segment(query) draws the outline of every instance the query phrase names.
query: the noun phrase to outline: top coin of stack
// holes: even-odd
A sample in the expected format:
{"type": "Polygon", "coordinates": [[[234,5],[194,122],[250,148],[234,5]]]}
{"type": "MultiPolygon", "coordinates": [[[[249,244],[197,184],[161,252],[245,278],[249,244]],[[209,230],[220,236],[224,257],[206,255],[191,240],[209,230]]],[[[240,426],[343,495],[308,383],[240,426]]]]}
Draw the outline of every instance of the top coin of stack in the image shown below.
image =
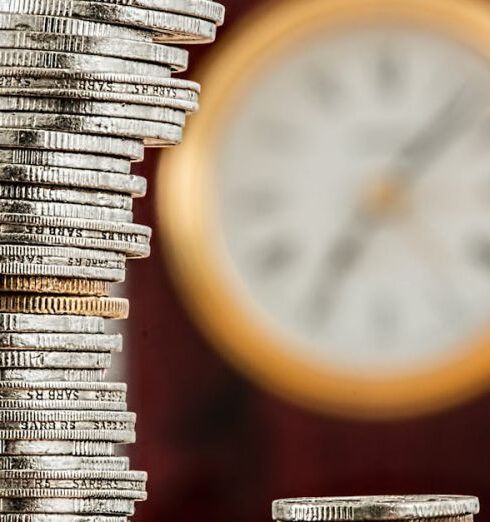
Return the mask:
{"type": "Polygon", "coordinates": [[[471,522],[474,515],[479,512],[479,502],[476,497],[462,496],[414,495],[410,496],[386,496],[306,498],[281,499],[273,502],[272,511],[272,516],[275,521],[286,522],[327,522],[331,521],[348,522],[377,521],[432,521],[471,522]]]}
{"type": "Polygon", "coordinates": [[[103,381],[113,353],[122,350],[122,336],[104,334],[104,319],[122,319],[128,316],[128,300],[110,297],[111,284],[124,281],[126,258],[149,256],[150,228],[133,223],[132,198],[145,195],[146,179],[130,174],[130,162],[142,160],[144,146],[171,146],[180,142],[187,115],[198,109],[199,86],[191,81],[172,78],[172,74],[186,70],[188,53],[173,44],[212,42],[225,13],[222,5],[210,0],[0,0],[0,522],[122,522],[134,512],[134,501],[145,500],[146,473],[130,471],[127,458],[114,456],[116,445],[135,441],[135,415],[126,411],[126,385],[103,381]]]}

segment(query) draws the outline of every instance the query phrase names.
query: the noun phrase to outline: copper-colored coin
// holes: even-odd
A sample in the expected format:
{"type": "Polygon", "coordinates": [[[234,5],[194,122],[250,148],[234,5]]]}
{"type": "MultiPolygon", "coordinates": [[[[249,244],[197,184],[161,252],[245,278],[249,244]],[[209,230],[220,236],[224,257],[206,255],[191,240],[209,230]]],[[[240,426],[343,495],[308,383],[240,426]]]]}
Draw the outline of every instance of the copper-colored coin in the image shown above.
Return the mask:
{"type": "Polygon", "coordinates": [[[89,316],[100,317],[108,319],[124,319],[128,317],[129,313],[129,300],[121,298],[93,297],[59,296],[45,295],[32,295],[27,294],[21,295],[0,294],[0,312],[7,313],[36,314],[70,315],[79,316],[89,316]]]}
{"type": "Polygon", "coordinates": [[[2,275],[0,278],[0,292],[30,293],[61,294],[66,295],[89,296],[108,296],[110,292],[110,283],[105,281],[82,279],[77,279],[43,276],[10,276],[2,275]]]}

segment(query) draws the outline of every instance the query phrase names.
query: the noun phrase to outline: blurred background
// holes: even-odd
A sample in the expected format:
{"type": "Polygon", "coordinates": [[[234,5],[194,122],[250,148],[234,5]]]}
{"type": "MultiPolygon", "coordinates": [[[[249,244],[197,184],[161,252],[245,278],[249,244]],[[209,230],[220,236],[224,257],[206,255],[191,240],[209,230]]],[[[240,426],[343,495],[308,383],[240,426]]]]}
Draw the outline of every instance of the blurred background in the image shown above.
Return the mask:
{"type": "MultiPolygon", "coordinates": [[[[212,177],[214,207],[208,220],[215,227],[208,248],[199,237],[194,241],[222,263],[223,285],[230,285],[236,309],[211,294],[193,295],[174,267],[178,243],[166,240],[156,177],[174,174],[166,153],[149,149],[145,162],[136,168],[150,180],[147,199],[136,202],[137,221],[155,227],[152,258],[131,264],[127,287],[132,305],[123,366],[118,370],[129,380],[131,408],[138,413],[138,443],[131,448],[134,468],[149,470],[149,501],[139,506],[135,520],[268,522],[272,499],[287,496],[434,493],[474,494],[482,499],[482,519],[490,514],[488,467],[490,431],[490,335],[490,132],[490,43],[482,35],[489,26],[473,3],[458,0],[468,17],[446,17],[455,39],[430,26],[415,30],[396,21],[338,26],[322,31],[323,18],[301,20],[302,39],[293,31],[265,56],[257,52],[255,72],[250,73],[250,51],[244,50],[225,79],[219,95],[226,107],[209,136],[212,161],[202,159],[212,177]],[[208,325],[214,304],[222,328],[233,329],[231,347],[217,325],[208,325]],[[480,53],[456,40],[471,34],[480,53]]],[[[226,0],[227,20],[215,47],[192,49],[193,69],[185,76],[203,81],[203,114],[192,118],[211,118],[206,91],[216,85],[217,73],[206,83],[206,71],[257,31],[274,33],[291,15],[280,10],[284,0],[226,0]]],[[[204,138],[196,132],[177,154],[196,156],[204,138]]],[[[424,2],[405,1],[425,19],[424,2]]]]}

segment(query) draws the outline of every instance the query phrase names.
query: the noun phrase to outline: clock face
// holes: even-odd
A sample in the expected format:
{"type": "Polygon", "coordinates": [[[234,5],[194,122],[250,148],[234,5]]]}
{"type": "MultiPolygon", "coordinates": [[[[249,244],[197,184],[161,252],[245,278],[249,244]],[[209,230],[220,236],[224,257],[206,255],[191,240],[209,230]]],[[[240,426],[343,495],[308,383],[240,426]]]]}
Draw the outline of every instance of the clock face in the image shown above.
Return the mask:
{"type": "Polygon", "coordinates": [[[162,159],[158,208],[173,269],[193,316],[223,355],[257,381],[290,400],[310,407],[355,417],[390,418],[425,413],[467,400],[489,388],[490,376],[490,10],[486,3],[470,0],[291,0],[259,13],[221,47],[204,68],[202,109],[189,128],[185,145],[162,159]]]}
{"type": "Polygon", "coordinates": [[[222,237],[226,266],[259,322],[286,341],[283,350],[314,365],[330,365],[343,372],[377,375],[419,371],[461,356],[471,342],[483,334],[490,324],[490,72],[488,59],[446,35],[408,25],[375,24],[319,34],[282,50],[245,90],[218,137],[213,172],[217,201],[216,222],[222,237]]]}

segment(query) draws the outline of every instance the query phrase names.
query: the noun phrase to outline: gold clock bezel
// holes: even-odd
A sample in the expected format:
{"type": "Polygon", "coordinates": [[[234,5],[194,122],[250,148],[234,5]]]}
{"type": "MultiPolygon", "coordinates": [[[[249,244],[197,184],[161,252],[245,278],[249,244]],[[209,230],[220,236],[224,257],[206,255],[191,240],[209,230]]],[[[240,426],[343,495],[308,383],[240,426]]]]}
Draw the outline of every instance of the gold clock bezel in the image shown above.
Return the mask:
{"type": "Polygon", "coordinates": [[[171,269],[181,289],[186,305],[197,323],[224,357],[259,384],[287,399],[308,408],[349,417],[372,419],[393,419],[425,414],[458,404],[478,395],[490,387],[490,328],[478,339],[461,348],[461,356],[426,371],[414,374],[397,374],[390,377],[377,378],[341,373],[335,367],[317,366],[293,356],[295,348],[283,349],[292,342],[262,317],[247,297],[227,266],[226,255],[216,224],[216,205],[213,172],[213,152],[219,145],[219,136],[241,95],[264,68],[287,48],[321,30],[326,31],[382,19],[389,21],[417,24],[436,31],[443,31],[471,46],[490,60],[490,6],[479,0],[286,0],[259,10],[241,22],[240,26],[218,46],[204,65],[200,79],[204,86],[201,111],[190,123],[184,145],[161,156],[158,167],[157,210],[161,241],[166,247],[171,269]]]}

